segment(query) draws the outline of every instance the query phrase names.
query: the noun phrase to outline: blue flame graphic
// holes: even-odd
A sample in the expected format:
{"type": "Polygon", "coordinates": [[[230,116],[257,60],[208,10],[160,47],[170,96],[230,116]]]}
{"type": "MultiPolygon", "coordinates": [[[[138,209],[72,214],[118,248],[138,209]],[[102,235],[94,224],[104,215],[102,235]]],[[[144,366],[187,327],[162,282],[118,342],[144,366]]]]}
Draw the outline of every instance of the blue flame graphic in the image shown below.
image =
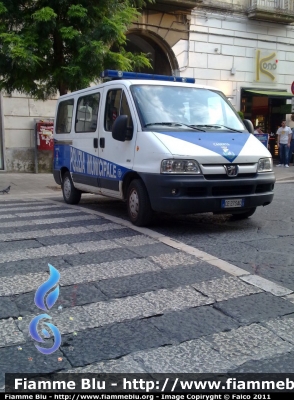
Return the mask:
{"type": "MultiPolygon", "coordinates": [[[[54,343],[52,347],[50,348],[44,348],[39,346],[35,344],[35,347],[42,353],[47,355],[51,354],[57,350],[60,347],[61,343],[61,336],[59,330],[52,324],[47,322],[43,323],[46,324],[51,330],[53,334],[54,338],[54,343]]],[[[51,317],[47,314],[41,314],[41,315],[34,317],[29,326],[29,332],[33,339],[41,343],[44,343],[44,341],[39,335],[37,329],[38,324],[41,319],[51,319],[51,317]]],[[[45,329],[43,329],[42,332],[46,338],[50,338],[50,333],[45,329]]]]}
{"type": "Polygon", "coordinates": [[[59,286],[56,287],[53,291],[49,293],[46,300],[47,306],[47,308],[45,304],[45,295],[56,285],[60,278],[60,274],[52,265],[48,264],[50,271],[50,275],[49,279],[38,288],[35,295],[35,303],[37,307],[45,311],[52,308],[52,307],[55,303],[59,295],[59,286]]]}
{"type": "MultiPolygon", "coordinates": [[[[55,303],[59,295],[59,287],[57,284],[60,278],[60,274],[52,265],[48,264],[50,272],[50,278],[38,288],[35,295],[35,302],[36,306],[43,310],[51,309],[55,303]],[[47,295],[46,301],[47,307],[45,304],[45,295],[56,285],[58,286],[47,295]]],[[[50,348],[44,348],[39,346],[35,344],[35,346],[41,353],[49,355],[56,351],[60,347],[61,343],[61,336],[59,331],[57,327],[52,324],[48,322],[44,322],[53,334],[54,340],[54,345],[50,348]]],[[[38,324],[40,320],[45,319],[52,319],[48,314],[41,314],[41,315],[34,317],[30,323],[29,328],[29,332],[32,338],[38,342],[43,343],[45,342],[40,336],[38,332],[38,324]]],[[[45,338],[50,338],[50,334],[47,329],[43,328],[42,333],[45,338]]]]}

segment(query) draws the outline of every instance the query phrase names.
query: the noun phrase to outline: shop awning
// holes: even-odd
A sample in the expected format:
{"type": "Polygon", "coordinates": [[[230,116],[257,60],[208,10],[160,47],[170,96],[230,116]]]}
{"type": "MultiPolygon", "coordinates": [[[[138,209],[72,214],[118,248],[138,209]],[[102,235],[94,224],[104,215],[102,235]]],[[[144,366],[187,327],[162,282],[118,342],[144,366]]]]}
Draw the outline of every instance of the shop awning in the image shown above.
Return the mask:
{"type": "Polygon", "coordinates": [[[281,98],[290,99],[294,96],[292,93],[284,91],[271,91],[253,90],[244,90],[247,92],[253,93],[253,94],[261,96],[265,96],[273,98],[281,98]]]}

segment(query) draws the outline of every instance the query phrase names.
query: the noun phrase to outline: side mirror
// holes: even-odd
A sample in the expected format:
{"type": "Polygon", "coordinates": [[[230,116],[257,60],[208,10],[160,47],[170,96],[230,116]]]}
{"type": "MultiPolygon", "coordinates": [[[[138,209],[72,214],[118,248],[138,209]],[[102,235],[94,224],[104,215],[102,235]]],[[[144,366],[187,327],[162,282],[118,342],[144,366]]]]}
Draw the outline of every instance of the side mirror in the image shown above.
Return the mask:
{"type": "Polygon", "coordinates": [[[254,127],[251,121],[246,119],[244,119],[243,122],[244,126],[245,126],[249,133],[254,134],[254,127]]]}
{"type": "Polygon", "coordinates": [[[112,137],[116,140],[123,142],[126,140],[127,134],[127,119],[128,119],[127,115],[119,115],[115,120],[112,127],[112,137]]]}
{"type": "Polygon", "coordinates": [[[115,120],[112,127],[112,137],[116,140],[123,142],[127,140],[131,140],[133,136],[133,128],[127,126],[128,122],[128,116],[126,115],[119,115],[115,120]]]}

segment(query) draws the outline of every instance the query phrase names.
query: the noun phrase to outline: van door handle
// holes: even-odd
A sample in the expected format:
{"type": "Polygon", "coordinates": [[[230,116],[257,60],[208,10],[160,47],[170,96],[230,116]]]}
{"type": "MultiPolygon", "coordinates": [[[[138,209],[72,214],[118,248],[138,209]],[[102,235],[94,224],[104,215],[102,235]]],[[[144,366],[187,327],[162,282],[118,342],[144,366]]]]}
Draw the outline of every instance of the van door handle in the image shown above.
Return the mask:
{"type": "Polygon", "coordinates": [[[94,138],[93,141],[93,146],[94,148],[98,148],[98,138],[94,138]]]}
{"type": "Polygon", "coordinates": [[[101,148],[105,148],[105,138],[100,138],[100,146],[101,148]]]}

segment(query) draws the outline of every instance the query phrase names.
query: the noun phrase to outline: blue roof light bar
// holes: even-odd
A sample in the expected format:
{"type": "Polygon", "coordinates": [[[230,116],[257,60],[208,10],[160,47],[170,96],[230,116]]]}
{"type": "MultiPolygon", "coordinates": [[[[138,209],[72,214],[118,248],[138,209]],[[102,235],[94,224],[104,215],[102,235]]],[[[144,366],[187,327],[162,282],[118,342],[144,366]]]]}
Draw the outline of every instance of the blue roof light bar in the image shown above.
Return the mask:
{"type": "Polygon", "coordinates": [[[112,70],[106,70],[101,73],[102,78],[117,79],[136,79],[151,80],[168,81],[172,82],[191,83],[195,83],[195,78],[178,77],[172,76],[162,75],[150,74],[131,72],[112,70]]]}

